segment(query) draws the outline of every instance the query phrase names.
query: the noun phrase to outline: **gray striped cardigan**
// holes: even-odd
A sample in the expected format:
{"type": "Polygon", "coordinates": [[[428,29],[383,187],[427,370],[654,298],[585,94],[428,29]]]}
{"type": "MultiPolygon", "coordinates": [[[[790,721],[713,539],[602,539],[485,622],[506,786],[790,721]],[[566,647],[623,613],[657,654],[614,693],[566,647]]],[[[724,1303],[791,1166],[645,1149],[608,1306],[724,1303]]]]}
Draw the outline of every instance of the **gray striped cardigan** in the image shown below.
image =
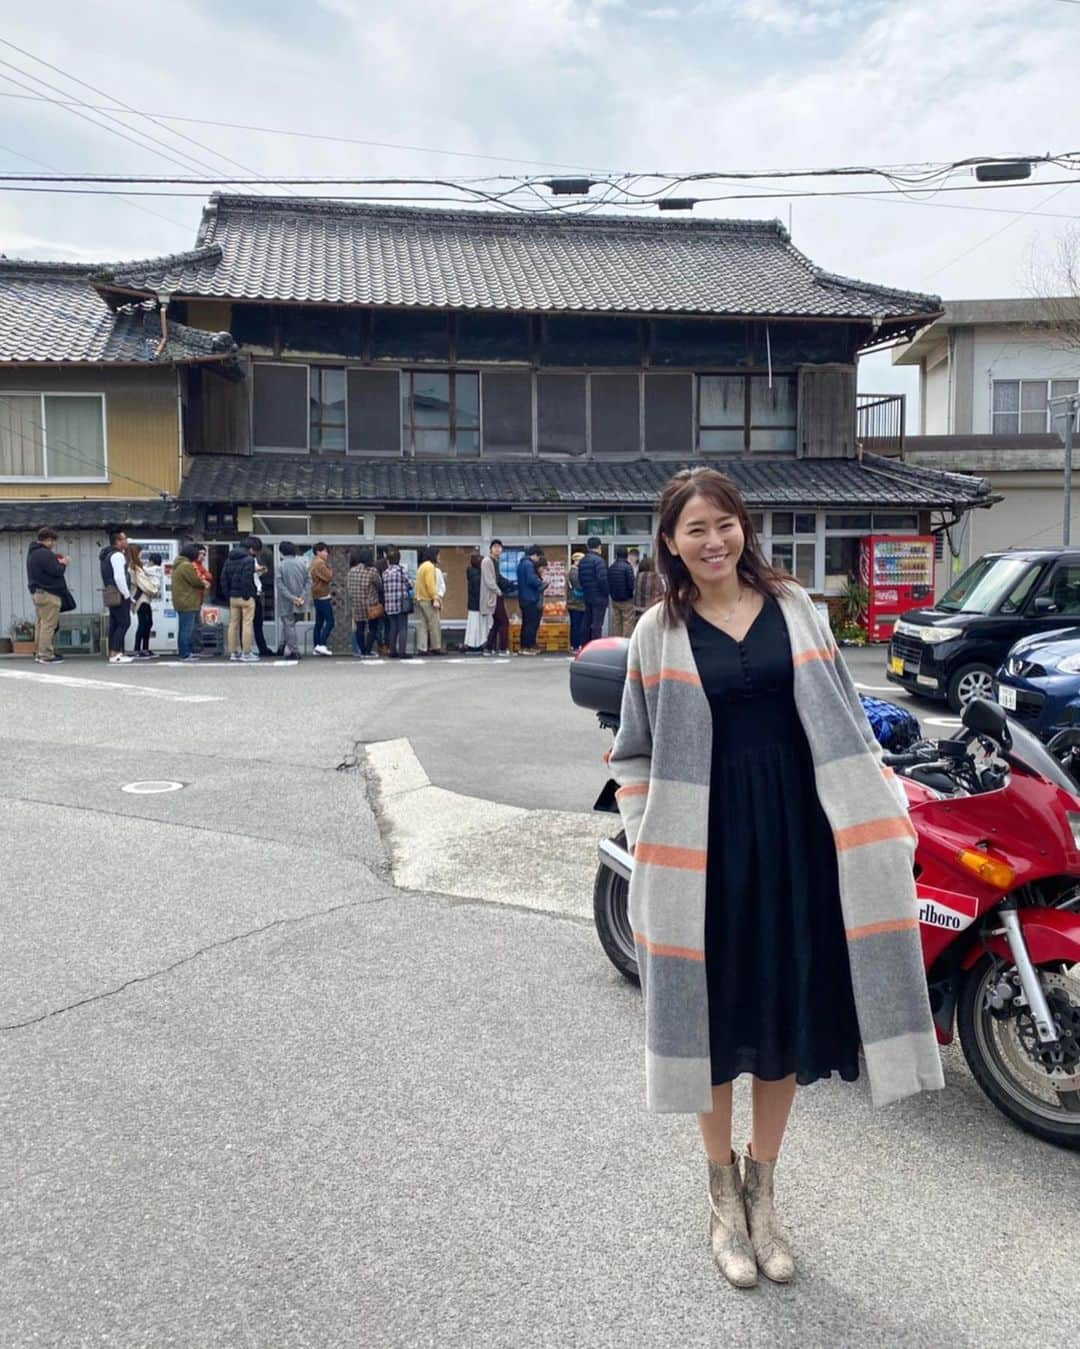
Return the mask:
{"type": "MultiPolygon", "coordinates": [[[[711,1110],[711,1074],[704,938],[712,722],[685,625],[665,623],[660,604],[645,612],[631,637],[620,727],[609,760],[634,866],[629,900],[645,1002],[647,1104],[658,1113],[711,1110]]],[[[819,798],[833,832],[855,1002],[873,1101],[877,1106],[944,1084],[922,963],[913,874],[914,835],[899,782],[880,761],[880,751],[828,627],[803,589],[790,582],[778,600],[791,640],[796,706],[811,749],[819,798]]]]}

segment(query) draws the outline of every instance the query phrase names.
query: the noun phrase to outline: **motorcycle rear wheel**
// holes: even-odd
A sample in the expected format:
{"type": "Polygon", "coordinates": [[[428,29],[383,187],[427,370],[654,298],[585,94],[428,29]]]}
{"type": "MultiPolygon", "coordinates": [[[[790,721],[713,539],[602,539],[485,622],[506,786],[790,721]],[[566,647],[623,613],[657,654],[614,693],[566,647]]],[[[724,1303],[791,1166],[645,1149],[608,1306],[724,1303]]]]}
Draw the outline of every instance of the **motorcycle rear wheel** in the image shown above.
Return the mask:
{"type": "MultiPolygon", "coordinates": [[[[640,984],[635,944],[628,913],[628,883],[604,865],[599,865],[594,885],[594,922],[601,945],[612,963],[626,979],[635,984],[640,984]]],[[[613,841],[622,848],[626,847],[625,834],[620,832],[613,841]]]]}
{"type": "MultiPolygon", "coordinates": [[[[1060,1090],[1054,1090],[1055,1075],[1044,1070],[1030,1058],[1020,1040],[1017,1014],[999,1020],[988,1008],[987,988],[1000,974],[1000,968],[987,956],[971,969],[961,989],[957,1007],[957,1024],[960,1042],[969,1067],[978,1084],[993,1104],[1022,1129],[1048,1142],[1073,1150],[1080,1150],[1080,1073],[1076,1064],[1056,1076],[1060,1090]]],[[[1065,997],[1067,1016],[1080,1011],[1080,973],[1063,971],[1059,966],[1039,967],[1065,997]]]]}

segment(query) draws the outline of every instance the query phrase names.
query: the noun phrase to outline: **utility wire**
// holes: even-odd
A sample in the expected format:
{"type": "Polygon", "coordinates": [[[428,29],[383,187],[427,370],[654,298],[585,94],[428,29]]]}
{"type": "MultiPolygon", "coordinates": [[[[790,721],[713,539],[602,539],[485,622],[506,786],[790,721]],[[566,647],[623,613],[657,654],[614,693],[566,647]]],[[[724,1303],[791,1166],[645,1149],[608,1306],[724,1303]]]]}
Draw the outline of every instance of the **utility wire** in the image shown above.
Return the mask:
{"type": "MultiPolygon", "coordinates": [[[[117,104],[125,111],[149,121],[172,136],[181,139],[221,160],[256,176],[258,172],[245,164],[219,152],[181,131],[172,130],[152,115],[147,114],[118,98],[22,48],[9,40],[0,38],[0,43],[59,75],[65,79],[117,104]]],[[[202,167],[211,168],[203,162],[202,167]]],[[[91,106],[82,102],[83,107],[91,106]]]]}
{"type": "MultiPolygon", "coordinates": [[[[613,173],[615,170],[598,170],[593,166],[507,156],[424,147],[400,143],[391,143],[344,136],[294,130],[155,112],[140,114],[153,120],[199,125],[273,135],[413,153],[419,153],[492,162],[526,164],[545,169],[560,169],[578,172],[594,172],[613,173]]],[[[15,94],[0,90],[0,97],[42,101],[42,96],[35,94],[15,94]]],[[[107,105],[81,104],[76,105],[99,111],[115,110],[107,105]]]]}

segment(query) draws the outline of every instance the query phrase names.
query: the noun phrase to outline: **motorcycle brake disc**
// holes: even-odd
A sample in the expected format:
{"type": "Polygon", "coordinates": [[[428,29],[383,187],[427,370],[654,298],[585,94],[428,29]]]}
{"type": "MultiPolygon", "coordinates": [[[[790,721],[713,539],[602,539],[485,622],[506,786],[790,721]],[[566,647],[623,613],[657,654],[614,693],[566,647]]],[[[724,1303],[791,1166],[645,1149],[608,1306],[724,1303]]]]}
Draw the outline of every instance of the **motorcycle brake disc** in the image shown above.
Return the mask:
{"type": "Polygon", "coordinates": [[[1072,975],[1043,971],[1041,977],[1057,1027],[1063,1035],[1067,1066],[1064,1070],[1048,1066],[1039,1058],[1039,1043],[1031,1015],[1026,1008],[1000,1026],[999,1047],[1019,1077],[1036,1082],[1043,1088],[1049,1088],[1059,1095],[1080,1092],[1080,980],[1072,975]]]}

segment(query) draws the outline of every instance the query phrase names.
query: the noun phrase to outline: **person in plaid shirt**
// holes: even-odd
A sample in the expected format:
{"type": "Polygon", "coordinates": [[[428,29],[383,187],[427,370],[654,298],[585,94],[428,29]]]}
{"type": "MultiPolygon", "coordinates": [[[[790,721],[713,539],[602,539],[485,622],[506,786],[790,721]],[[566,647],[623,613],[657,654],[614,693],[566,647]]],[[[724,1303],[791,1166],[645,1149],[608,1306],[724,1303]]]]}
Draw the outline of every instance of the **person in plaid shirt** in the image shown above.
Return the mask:
{"type": "Polygon", "coordinates": [[[407,573],[400,564],[400,551],[395,547],[388,547],[385,554],[387,565],[382,577],[385,610],[388,635],[389,652],[390,658],[403,658],[406,654],[406,645],[408,613],[411,608],[411,587],[407,573]]]}
{"type": "Polygon", "coordinates": [[[373,563],[373,553],[371,548],[359,548],[350,555],[351,566],[347,578],[347,591],[355,626],[357,654],[366,658],[372,654],[378,619],[370,615],[371,606],[383,604],[383,591],[381,578],[373,563]]]}

